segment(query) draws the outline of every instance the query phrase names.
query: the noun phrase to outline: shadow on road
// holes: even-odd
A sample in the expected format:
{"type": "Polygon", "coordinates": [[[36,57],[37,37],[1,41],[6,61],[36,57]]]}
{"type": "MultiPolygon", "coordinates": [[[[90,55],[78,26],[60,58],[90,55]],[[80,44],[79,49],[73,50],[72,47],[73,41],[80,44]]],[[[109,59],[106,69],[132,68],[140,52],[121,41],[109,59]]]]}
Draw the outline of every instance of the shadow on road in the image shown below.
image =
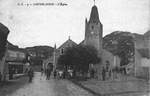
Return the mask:
{"type": "Polygon", "coordinates": [[[16,79],[4,82],[1,84],[0,85],[0,96],[9,96],[9,94],[11,94],[20,88],[21,88],[25,85],[28,84],[28,78],[26,76],[22,76],[24,77],[16,78],[16,79]]]}

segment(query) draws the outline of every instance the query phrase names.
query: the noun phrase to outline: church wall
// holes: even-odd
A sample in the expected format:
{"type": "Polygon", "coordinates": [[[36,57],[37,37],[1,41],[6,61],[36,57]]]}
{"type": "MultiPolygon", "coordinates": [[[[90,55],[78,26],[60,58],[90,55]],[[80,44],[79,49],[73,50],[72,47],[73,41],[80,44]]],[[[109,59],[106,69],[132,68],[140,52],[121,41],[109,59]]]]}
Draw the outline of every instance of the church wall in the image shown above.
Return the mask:
{"type": "Polygon", "coordinates": [[[104,49],[103,49],[101,57],[101,63],[100,63],[95,66],[97,71],[98,79],[102,79],[102,74],[101,76],[102,72],[102,67],[106,65],[106,61],[109,61],[111,69],[112,68],[116,66],[120,66],[120,58],[118,56],[114,56],[113,54],[108,51],[104,49]],[[115,58],[114,59],[114,57],[115,57],[115,58]],[[114,65],[114,63],[115,63],[115,64],[114,65]]]}
{"type": "Polygon", "coordinates": [[[65,42],[57,49],[55,48],[52,58],[53,63],[55,67],[55,69],[58,65],[57,66],[58,62],[58,59],[60,55],[64,54],[64,52],[65,52],[67,48],[72,47],[78,45],[70,39],[70,36],[69,39],[65,42]]]}
{"type": "Polygon", "coordinates": [[[109,60],[109,62],[111,66],[111,67],[120,66],[120,58],[118,56],[114,56],[113,54],[108,51],[104,49],[102,53],[102,64],[105,65],[107,60],[108,62],[109,60]]]}
{"type": "Polygon", "coordinates": [[[114,56],[109,52],[105,50],[103,50],[102,55],[102,64],[104,64],[105,66],[106,62],[106,61],[110,61],[109,62],[111,66],[115,64],[113,64],[114,62],[114,56]]]}

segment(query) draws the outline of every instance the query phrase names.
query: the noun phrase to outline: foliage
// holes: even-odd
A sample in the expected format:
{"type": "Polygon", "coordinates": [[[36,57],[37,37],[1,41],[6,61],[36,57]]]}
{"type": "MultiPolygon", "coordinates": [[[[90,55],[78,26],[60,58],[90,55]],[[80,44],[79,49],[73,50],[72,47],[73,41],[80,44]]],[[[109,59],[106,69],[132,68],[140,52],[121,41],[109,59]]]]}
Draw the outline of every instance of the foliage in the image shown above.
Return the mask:
{"type": "Polygon", "coordinates": [[[58,65],[63,66],[72,66],[75,70],[85,72],[87,72],[89,68],[89,64],[95,64],[99,62],[100,62],[100,58],[99,58],[97,53],[98,53],[96,49],[94,47],[88,46],[79,45],[79,46],[74,47],[70,47],[65,50],[64,54],[59,56],[58,61],[58,65]]]}
{"type": "Polygon", "coordinates": [[[121,65],[125,65],[129,63],[129,59],[133,57],[134,55],[134,42],[133,44],[132,40],[133,42],[132,37],[121,37],[123,38],[119,40],[118,45],[118,53],[117,53],[120,58],[121,56],[121,65]]]}
{"type": "Polygon", "coordinates": [[[129,32],[116,31],[110,34],[105,36],[103,40],[103,43],[104,49],[108,50],[115,55],[118,55],[121,59],[121,65],[125,65],[129,63],[129,59],[132,58],[133,58],[134,54],[134,41],[131,33],[129,32]]]}

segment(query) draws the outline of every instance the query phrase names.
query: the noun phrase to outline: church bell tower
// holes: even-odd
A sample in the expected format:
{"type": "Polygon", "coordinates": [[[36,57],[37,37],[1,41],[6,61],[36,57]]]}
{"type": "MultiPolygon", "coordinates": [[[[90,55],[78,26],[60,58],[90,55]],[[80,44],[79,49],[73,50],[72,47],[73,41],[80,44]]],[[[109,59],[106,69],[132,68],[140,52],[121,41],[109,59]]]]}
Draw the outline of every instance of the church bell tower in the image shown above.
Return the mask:
{"type": "Polygon", "coordinates": [[[103,26],[100,21],[99,18],[98,9],[96,5],[94,4],[93,8],[92,6],[89,22],[86,18],[85,23],[85,38],[84,43],[85,45],[94,46],[92,47],[96,48],[99,53],[100,56],[102,53],[102,40],[103,30],[103,26]]]}

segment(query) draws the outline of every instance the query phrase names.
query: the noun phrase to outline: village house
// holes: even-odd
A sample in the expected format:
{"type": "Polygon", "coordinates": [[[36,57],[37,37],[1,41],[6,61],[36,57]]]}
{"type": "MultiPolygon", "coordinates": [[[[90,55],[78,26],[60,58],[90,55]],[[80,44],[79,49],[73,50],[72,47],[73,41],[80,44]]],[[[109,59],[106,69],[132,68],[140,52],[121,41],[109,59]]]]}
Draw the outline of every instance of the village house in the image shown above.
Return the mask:
{"type": "Polygon", "coordinates": [[[5,75],[5,60],[7,47],[6,41],[7,43],[7,37],[9,33],[9,29],[4,25],[1,23],[0,24],[0,72],[2,76],[1,79],[4,80],[5,78],[4,79],[5,75]]]}
{"type": "Polygon", "coordinates": [[[25,64],[27,60],[27,56],[25,50],[17,49],[13,50],[15,49],[11,50],[13,49],[8,49],[6,53],[5,65],[7,66],[7,73],[10,73],[13,69],[14,71],[14,73],[17,74],[23,73],[25,70],[25,64]]]}
{"type": "Polygon", "coordinates": [[[134,69],[135,67],[134,71],[135,69],[135,76],[144,78],[148,79],[150,75],[150,31],[148,32],[147,32],[143,35],[139,36],[135,36],[135,64],[134,69]]]}

